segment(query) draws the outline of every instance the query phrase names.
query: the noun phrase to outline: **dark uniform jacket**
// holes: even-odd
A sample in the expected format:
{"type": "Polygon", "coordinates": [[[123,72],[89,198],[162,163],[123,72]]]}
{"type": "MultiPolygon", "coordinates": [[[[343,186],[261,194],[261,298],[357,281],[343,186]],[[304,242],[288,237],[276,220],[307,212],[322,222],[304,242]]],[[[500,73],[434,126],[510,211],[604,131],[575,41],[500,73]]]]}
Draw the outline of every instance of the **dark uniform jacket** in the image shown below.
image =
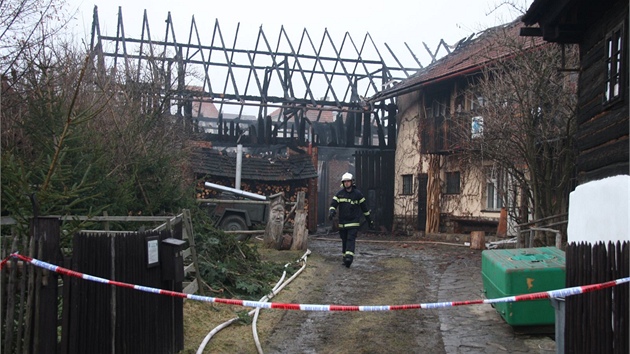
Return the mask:
{"type": "Polygon", "coordinates": [[[360,227],[360,221],[361,215],[369,218],[370,212],[367,205],[366,200],[360,190],[359,190],[353,185],[351,191],[349,192],[344,188],[337,192],[333,198],[329,209],[332,210],[338,209],[339,224],[339,228],[343,229],[346,228],[356,228],[360,227]]]}

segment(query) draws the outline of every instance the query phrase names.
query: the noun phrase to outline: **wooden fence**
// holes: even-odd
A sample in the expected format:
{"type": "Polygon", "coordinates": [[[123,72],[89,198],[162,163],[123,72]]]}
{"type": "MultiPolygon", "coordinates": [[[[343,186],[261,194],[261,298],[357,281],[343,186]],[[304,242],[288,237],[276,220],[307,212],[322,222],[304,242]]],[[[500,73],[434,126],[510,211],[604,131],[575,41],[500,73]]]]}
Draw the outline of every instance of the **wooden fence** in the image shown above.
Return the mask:
{"type": "MultiPolygon", "coordinates": [[[[64,317],[69,315],[69,326],[62,331],[62,353],[176,353],[183,348],[183,299],[137,291],[132,289],[117,287],[76,278],[70,278],[69,289],[64,291],[64,317]]],[[[147,241],[155,240],[156,245],[170,238],[178,239],[175,231],[149,232],[119,234],[115,235],[80,233],[74,237],[71,269],[103,278],[144,286],[181,292],[182,279],[178,279],[167,267],[173,267],[175,262],[166,261],[166,256],[160,257],[156,254],[153,263],[147,253],[147,241]]]]}
{"type": "MultiPolygon", "coordinates": [[[[129,352],[176,353],[183,348],[183,303],[181,298],[166,297],[60,275],[11,258],[0,275],[1,289],[2,353],[125,353],[129,352]]],[[[159,222],[163,224],[146,232],[95,230],[77,233],[73,238],[72,256],[64,257],[61,252],[60,235],[62,217],[40,217],[32,219],[28,236],[17,233],[8,234],[4,226],[2,238],[2,259],[15,250],[27,256],[87,274],[128,283],[182,292],[185,274],[194,270],[197,264],[193,246],[183,250],[185,238],[194,246],[190,216],[187,210],[175,217],[121,217],[113,216],[91,217],[66,217],[75,220],[81,218],[104,222],[107,229],[107,222],[139,221],[144,223],[159,222]],[[194,255],[195,261],[188,264],[183,259],[190,259],[194,255]]],[[[186,291],[197,292],[197,278],[187,284],[186,291]]],[[[9,223],[3,218],[3,226],[9,223]]]]}
{"type": "MultiPolygon", "coordinates": [[[[565,353],[592,353],[625,354],[629,353],[630,310],[629,283],[580,295],[567,297],[565,305],[565,332],[564,343],[565,353]]],[[[566,251],[566,287],[599,283],[629,276],[630,270],[629,242],[622,243],[574,244],[569,244],[566,251]]]]}

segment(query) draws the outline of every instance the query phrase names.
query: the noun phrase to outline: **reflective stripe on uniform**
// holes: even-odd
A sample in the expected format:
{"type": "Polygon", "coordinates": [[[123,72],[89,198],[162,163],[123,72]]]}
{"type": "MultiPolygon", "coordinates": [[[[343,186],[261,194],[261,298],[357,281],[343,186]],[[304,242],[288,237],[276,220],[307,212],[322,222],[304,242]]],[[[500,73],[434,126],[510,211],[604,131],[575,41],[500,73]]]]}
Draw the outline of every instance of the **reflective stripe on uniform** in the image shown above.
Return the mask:
{"type": "Polygon", "coordinates": [[[358,227],[360,226],[360,223],[348,223],[346,224],[339,224],[339,228],[358,227]]]}
{"type": "Polygon", "coordinates": [[[361,203],[366,200],[363,198],[359,201],[354,200],[347,198],[337,198],[336,195],[333,199],[337,200],[338,203],[342,203],[359,204],[361,203]]]}

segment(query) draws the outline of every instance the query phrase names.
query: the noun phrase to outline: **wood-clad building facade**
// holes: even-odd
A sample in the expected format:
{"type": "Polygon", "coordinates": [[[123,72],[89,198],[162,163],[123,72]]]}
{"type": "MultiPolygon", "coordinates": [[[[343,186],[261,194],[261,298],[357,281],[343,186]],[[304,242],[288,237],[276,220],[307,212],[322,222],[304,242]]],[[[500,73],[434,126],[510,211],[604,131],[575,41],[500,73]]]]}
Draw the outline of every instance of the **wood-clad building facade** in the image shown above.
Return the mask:
{"type": "Polygon", "coordinates": [[[553,1],[547,0],[535,0],[522,19],[527,26],[521,30],[521,35],[530,36],[541,36],[544,40],[557,43],[578,44],[580,49],[580,58],[578,95],[577,172],[579,184],[620,174],[630,174],[629,155],[629,82],[628,33],[629,4],[627,0],[582,1],[572,0],[553,1]]]}

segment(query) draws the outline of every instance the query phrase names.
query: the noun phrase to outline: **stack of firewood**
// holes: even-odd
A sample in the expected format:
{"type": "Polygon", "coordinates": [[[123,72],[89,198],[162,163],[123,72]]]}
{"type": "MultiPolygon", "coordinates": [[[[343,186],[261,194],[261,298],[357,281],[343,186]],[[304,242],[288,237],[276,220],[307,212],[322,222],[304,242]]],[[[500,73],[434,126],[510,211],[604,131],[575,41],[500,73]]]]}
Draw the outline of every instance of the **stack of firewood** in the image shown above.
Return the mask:
{"type": "MultiPolygon", "coordinates": [[[[295,203],[297,199],[297,193],[301,191],[308,192],[307,180],[299,180],[301,181],[279,182],[243,181],[241,183],[241,190],[265,196],[271,196],[279,193],[283,193],[285,200],[289,203],[295,203]]],[[[211,178],[199,183],[197,187],[196,195],[197,199],[204,199],[217,198],[220,194],[220,192],[210,188],[205,187],[204,182],[209,182],[229,187],[234,188],[234,180],[231,181],[226,178],[211,178]]]]}

